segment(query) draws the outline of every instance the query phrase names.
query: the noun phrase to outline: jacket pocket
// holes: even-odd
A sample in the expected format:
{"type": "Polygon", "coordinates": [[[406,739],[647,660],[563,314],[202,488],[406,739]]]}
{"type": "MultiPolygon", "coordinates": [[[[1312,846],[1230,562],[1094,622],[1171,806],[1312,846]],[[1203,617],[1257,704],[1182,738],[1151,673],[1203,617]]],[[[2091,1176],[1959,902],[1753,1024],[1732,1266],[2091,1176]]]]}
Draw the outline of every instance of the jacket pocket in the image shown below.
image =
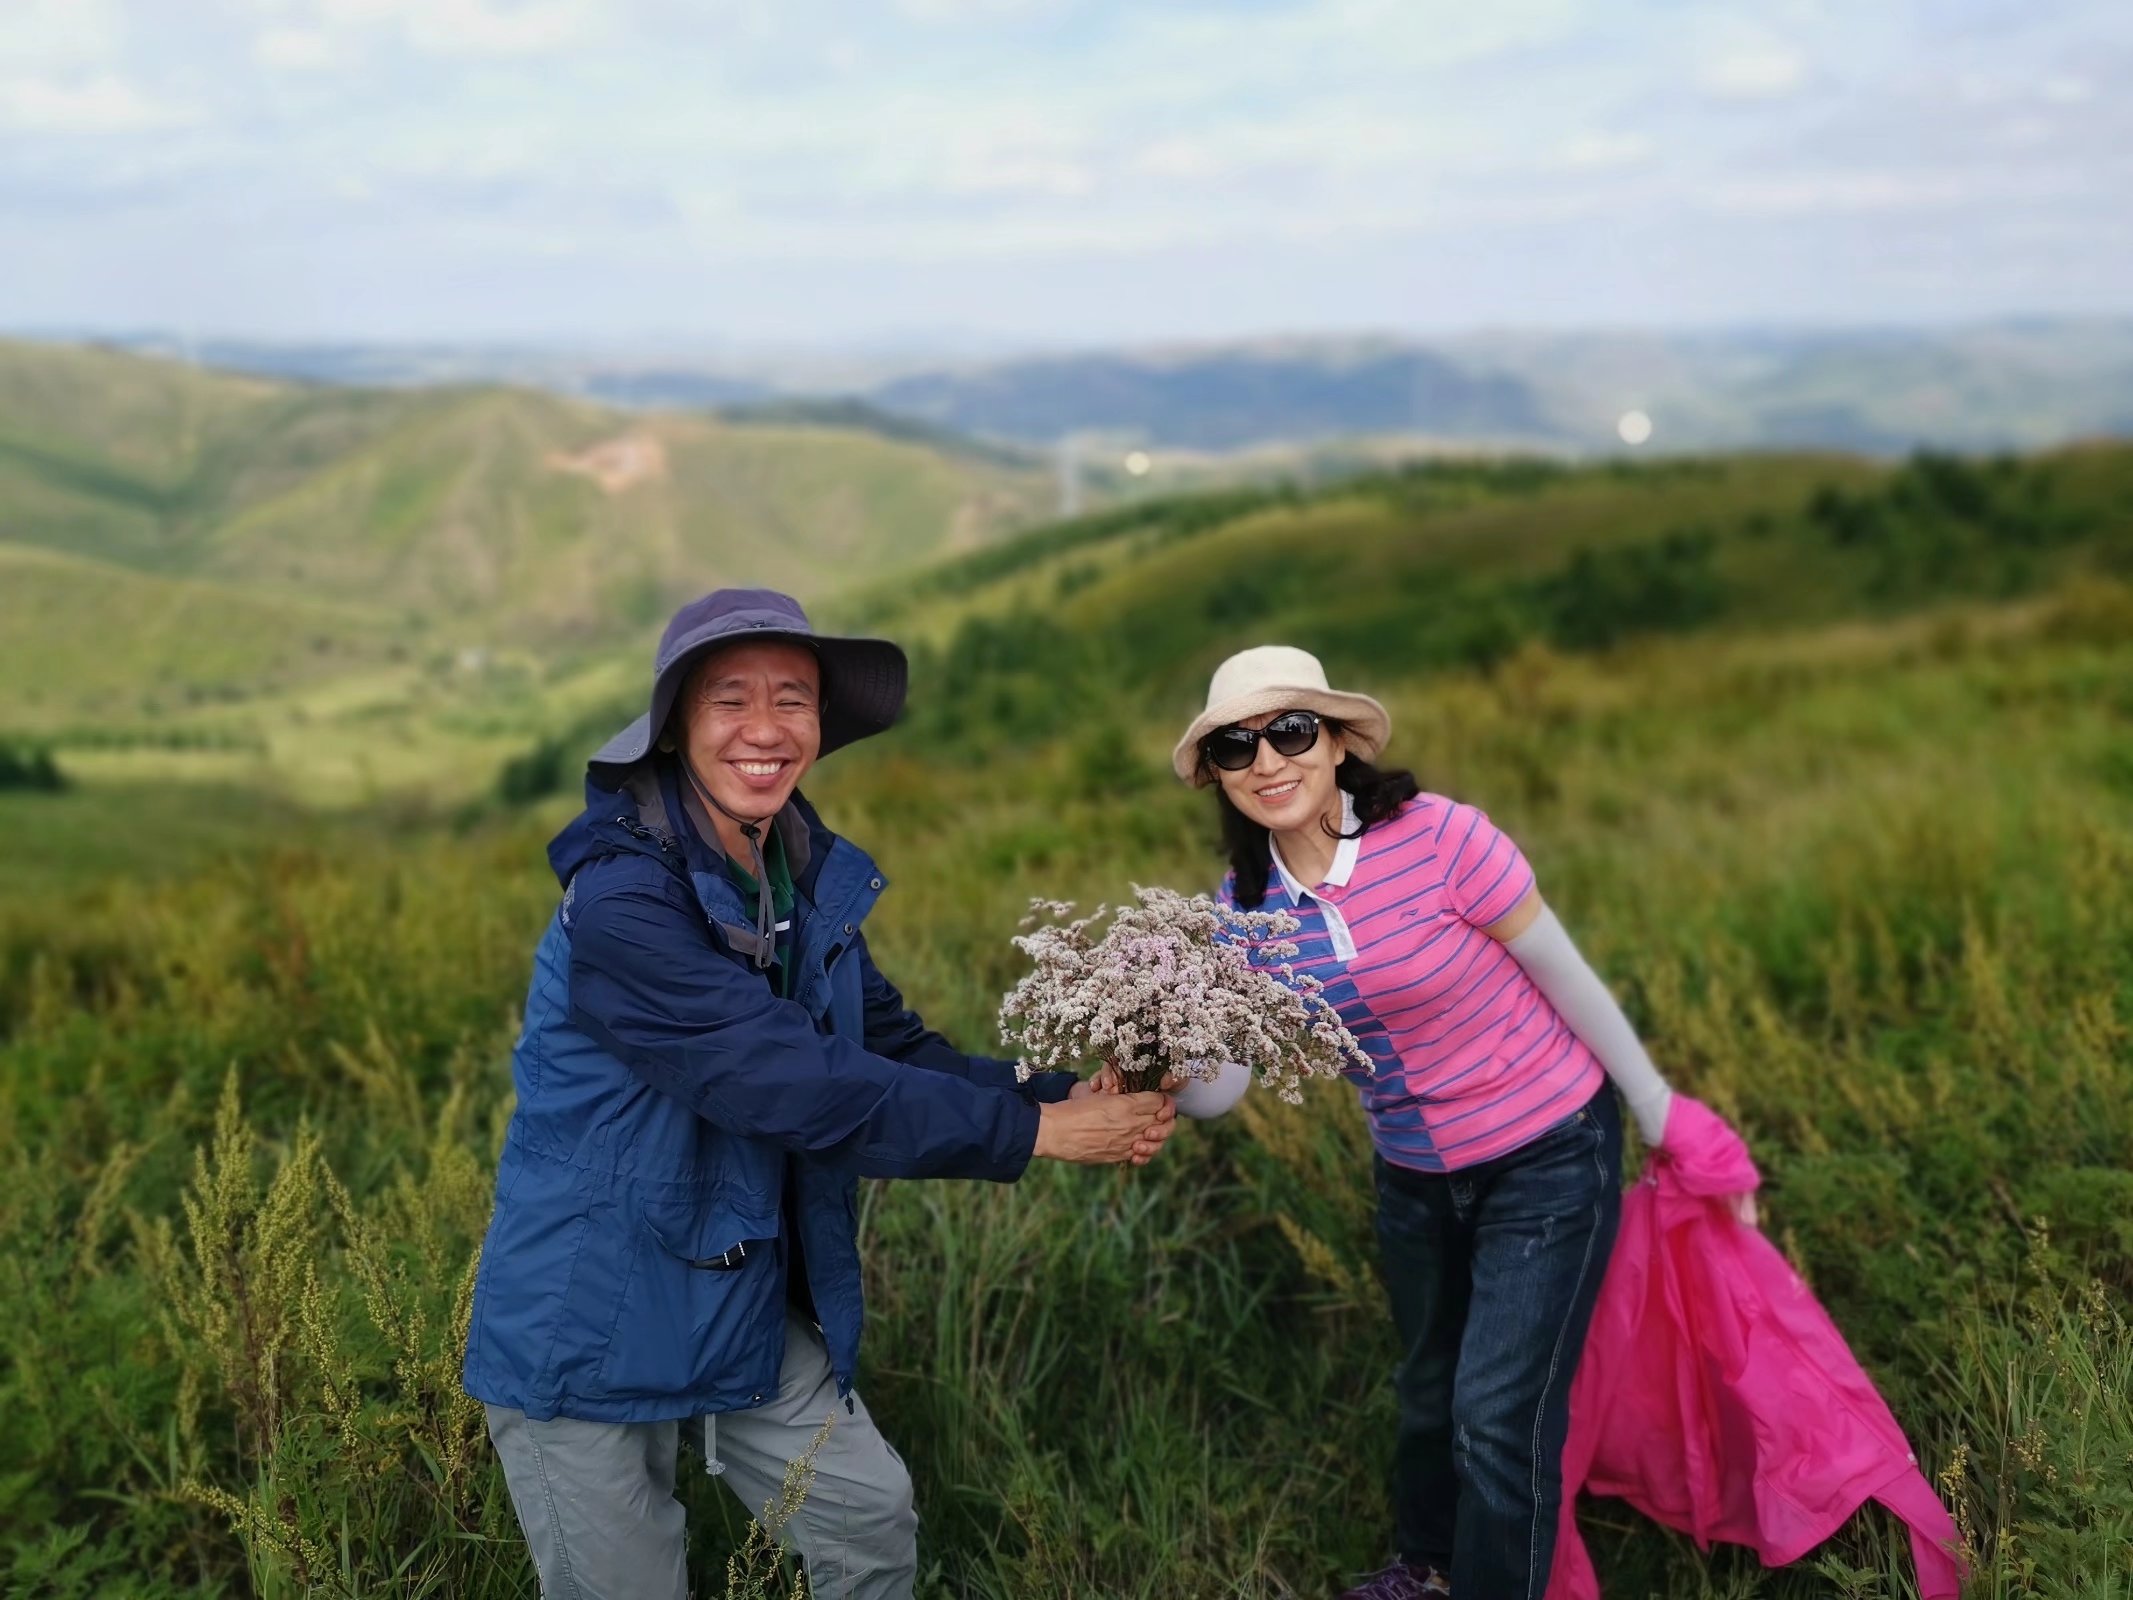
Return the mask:
{"type": "Polygon", "coordinates": [[[613,1400],[681,1399],[711,1405],[748,1404],[752,1395],[775,1385],[783,1338],[776,1246],[779,1222],[774,1211],[730,1204],[723,1196],[683,1193],[644,1200],[639,1209],[635,1257],[601,1383],[613,1400]]]}
{"type": "Polygon", "coordinates": [[[643,1224],[664,1252],[698,1270],[734,1271],[774,1251],[779,1225],[775,1215],[760,1207],[686,1198],[646,1201],[642,1209],[643,1224]]]}

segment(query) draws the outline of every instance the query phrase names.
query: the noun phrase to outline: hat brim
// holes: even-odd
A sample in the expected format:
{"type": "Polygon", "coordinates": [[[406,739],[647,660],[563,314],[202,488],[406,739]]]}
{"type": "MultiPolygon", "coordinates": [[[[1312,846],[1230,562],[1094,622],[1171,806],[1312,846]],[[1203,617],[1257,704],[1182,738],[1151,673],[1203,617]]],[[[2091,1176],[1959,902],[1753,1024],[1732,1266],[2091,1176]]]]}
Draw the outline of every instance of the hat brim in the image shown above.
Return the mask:
{"type": "Polygon", "coordinates": [[[787,641],[811,649],[820,661],[823,699],[822,737],[816,758],[890,728],[901,714],[908,688],[908,661],[902,648],[887,640],[816,635],[798,631],[755,629],[741,633],[723,632],[680,648],[655,677],[649,711],[615,734],[588,759],[588,769],[623,770],[649,757],[689,674],[704,656],[725,645],[787,641]]]}
{"type": "Polygon", "coordinates": [[[1197,788],[1213,781],[1201,759],[1200,742],[1214,730],[1260,715],[1296,709],[1311,710],[1341,723],[1347,748],[1364,761],[1374,761],[1390,738],[1390,717],[1384,706],[1371,696],[1309,687],[1289,687],[1274,685],[1240,694],[1207,709],[1192,723],[1173,751],[1173,768],[1179,778],[1197,788]]]}

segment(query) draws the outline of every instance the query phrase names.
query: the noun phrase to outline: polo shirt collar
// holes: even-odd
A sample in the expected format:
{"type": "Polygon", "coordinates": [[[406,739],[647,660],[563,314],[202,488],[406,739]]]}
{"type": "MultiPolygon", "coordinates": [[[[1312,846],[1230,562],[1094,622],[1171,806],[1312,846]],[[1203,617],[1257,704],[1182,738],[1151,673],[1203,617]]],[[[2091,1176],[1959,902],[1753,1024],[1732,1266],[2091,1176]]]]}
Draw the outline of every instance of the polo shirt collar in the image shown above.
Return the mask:
{"type": "MultiPolygon", "coordinates": [[[[1341,833],[1348,836],[1339,840],[1333,860],[1321,886],[1331,888],[1345,888],[1349,883],[1359,859],[1360,839],[1357,835],[1357,821],[1352,796],[1342,790],[1341,833]]],[[[1299,903],[1312,893],[1312,889],[1299,883],[1283,859],[1277,843],[1270,833],[1269,844],[1272,861],[1292,902],[1299,903]]]]}

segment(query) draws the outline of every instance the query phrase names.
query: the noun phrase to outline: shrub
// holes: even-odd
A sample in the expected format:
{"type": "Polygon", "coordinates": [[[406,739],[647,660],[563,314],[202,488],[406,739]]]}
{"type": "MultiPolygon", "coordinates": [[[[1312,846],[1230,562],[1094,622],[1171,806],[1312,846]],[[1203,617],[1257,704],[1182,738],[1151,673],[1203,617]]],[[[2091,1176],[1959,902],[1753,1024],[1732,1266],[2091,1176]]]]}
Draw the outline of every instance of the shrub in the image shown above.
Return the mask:
{"type": "Polygon", "coordinates": [[[64,790],[68,785],[50,750],[40,746],[21,748],[0,742],[0,791],[10,790],[55,793],[64,790]]]}

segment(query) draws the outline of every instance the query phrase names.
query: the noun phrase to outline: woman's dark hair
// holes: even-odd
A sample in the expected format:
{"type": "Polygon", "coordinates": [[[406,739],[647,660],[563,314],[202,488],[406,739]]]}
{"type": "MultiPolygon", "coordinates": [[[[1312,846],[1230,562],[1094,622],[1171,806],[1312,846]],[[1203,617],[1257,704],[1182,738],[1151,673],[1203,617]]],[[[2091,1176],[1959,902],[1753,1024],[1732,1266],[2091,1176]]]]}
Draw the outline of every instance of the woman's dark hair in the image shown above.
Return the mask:
{"type": "MultiPolygon", "coordinates": [[[[1273,868],[1269,832],[1264,826],[1249,819],[1216,783],[1215,792],[1220,819],[1223,848],[1234,872],[1234,895],[1239,908],[1255,910],[1263,904],[1273,868]]],[[[1347,754],[1333,772],[1337,787],[1351,796],[1357,824],[1354,834],[1341,834],[1320,820],[1329,837],[1358,837],[1421,792],[1419,784],[1411,770],[1379,768],[1353,754],[1347,754]]],[[[1321,718],[1322,729],[1340,732],[1340,724],[1330,718],[1321,718]]]]}

